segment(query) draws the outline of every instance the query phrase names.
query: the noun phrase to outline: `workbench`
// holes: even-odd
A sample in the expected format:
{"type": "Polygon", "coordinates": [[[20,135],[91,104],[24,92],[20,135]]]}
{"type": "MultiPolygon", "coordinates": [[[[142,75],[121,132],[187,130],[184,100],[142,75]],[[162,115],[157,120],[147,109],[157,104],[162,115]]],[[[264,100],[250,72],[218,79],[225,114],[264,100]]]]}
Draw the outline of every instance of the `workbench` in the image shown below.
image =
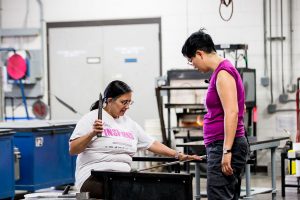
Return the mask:
{"type": "Polygon", "coordinates": [[[91,175],[98,180],[104,182],[104,193],[105,199],[109,200],[132,199],[154,200],[161,199],[184,200],[193,200],[192,189],[192,175],[188,174],[169,173],[147,172],[120,172],[98,171],[91,171],[91,175]]]}

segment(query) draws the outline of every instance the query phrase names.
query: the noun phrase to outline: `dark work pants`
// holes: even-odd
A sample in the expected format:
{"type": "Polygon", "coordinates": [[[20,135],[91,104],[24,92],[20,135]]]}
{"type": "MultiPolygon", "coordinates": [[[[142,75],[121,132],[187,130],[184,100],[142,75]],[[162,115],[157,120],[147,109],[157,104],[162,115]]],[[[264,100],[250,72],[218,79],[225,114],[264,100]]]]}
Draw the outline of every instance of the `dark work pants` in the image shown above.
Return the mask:
{"type": "Polygon", "coordinates": [[[223,140],[213,142],[206,147],[207,155],[207,192],[208,200],[238,200],[240,196],[241,186],[241,180],[245,167],[246,162],[249,154],[249,146],[245,137],[241,137],[239,138],[235,138],[234,143],[232,149],[232,155],[231,166],[233,169],[233,175],[229,176],[226,176],[222,173],[221,164],[223,153],[223,140]]]}
{"type": "Polygon", "coordinates": [[[90,176],[83,184],[81,188],[80,187],[80,192],[89,192],[90,194],[90,198],[103,199],[104,199],[104,182],[105,181],[101,180],[94,178],[96,177],[90,176]]]}

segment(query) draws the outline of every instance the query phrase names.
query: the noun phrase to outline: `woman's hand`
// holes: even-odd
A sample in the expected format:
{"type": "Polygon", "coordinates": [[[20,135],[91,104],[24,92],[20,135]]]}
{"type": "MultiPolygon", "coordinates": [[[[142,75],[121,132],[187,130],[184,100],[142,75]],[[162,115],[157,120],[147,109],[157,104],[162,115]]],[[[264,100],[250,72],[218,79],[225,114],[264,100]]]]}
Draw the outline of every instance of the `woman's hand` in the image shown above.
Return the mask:
{"type": "Polygon", "coordinates": [[[202,160],[203,158],[203,156],[191,155],[187,155],[183,153],[182,153],[170,148],[163,144],[157,141],[154,141],[152,145],[148,148],[148,150],[154,153],[171,157],[178,159],[181,161],[190,160],[202,160]]]}
{"type": "Polygon", "coordinates": [[[92,127],[92,131],[89,132],[82,136],[75,139],[71,141],[69,145],[70,147],[69,151],[71,155],[77,155],[84,151],[88,145],[95,136],[99,134],[101,135],[103,131],[103,124],[102,120],[97,120],[99,119],[95,120],[92,127]]]}
{"type": "Polygon", "coordinates": [[[95,136],[99,134],[101,135],[103,131],[103,125],[102,120],[97,119],[97,121],[96,119],[93,125],[92,135],[95,136]]]}
{"type": "Polygon", "coordinates": [[[232,153],[226,153],[228,154],[223,154],[222,160],[221,167],[222,172],[227,176],[231,175],[233,174],[233,170],[231,166],[231,163],[232,153]]]}
{"type": "Polygon", "coordinates": [[[203,158],[203,157],[196,155],[189,155],[181,153],[180,152],[178,157],[180,161],[191,160],[202,160],[203,158]]]}

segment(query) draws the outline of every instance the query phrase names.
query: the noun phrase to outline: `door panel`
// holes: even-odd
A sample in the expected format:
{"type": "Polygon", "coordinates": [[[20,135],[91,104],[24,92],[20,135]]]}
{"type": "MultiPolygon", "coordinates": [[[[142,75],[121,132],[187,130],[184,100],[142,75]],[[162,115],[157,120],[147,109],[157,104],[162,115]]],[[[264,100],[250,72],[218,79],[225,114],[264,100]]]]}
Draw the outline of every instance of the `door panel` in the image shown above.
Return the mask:
{"type": "Polygon", "coordinates": [[[50,64],[49,68],[50,78],[51,115],[52,119],[77,119],[81,115],[75,114],[57,100],[55,96],[61,99],[80,113],[83,114],[87,112],[90,106],[98,97],[99,92],[103,89],[103,81],[102,77],[103,71],[101,60],[103,53],[102,27],[78,27],[74,28],[54,28],[49,30],[49,54],[50,64]],[[100,63],[88,64],[88,58],[100,58],[100,63]]]}
{"type": "Polygon", "coordinates": [[[133,97],[134,103],[129,109],[127,114],[143,126],[144,124],[144,120],[149,119],[158,118],[158,114],[155,93],[155,78],[159,76],[159,40],[158,36],[159,32],[158,25],[154,24],[147,24],[145,25],[127,25],[111,26],[105,27],[103,32],[104,46],[104,51],[103,64],[105,67],[103,80],[105,84],[115,79],[119,79],[127,83],[133,90],[133,97]]]}
{"type": "Polygon", "coordinates": [[[56,99],[54,95],[60,98],[79,112],[83,114],[87,112],[92,102],[97,100],[99,92],[104,90],[106,86],[110,81],[118,79],[128,83],[134,91],[133,98],[135,102],[129,109],[127,114],[143,126],[146,119],[158,118],[158,114],[155,95],[155,78],[159,76],[160,63],[159,36],[159,24],[134,24],[132,25],[91,26],[66,28],[49,28],[49,63],[50,89],[51,97],[50,102],[52,119],[77,119],[81,116],[74,113],[64,106],[56,99]],[[100,63],[92,64],[87,63],[87,58],[100,58],[100,63]]]}

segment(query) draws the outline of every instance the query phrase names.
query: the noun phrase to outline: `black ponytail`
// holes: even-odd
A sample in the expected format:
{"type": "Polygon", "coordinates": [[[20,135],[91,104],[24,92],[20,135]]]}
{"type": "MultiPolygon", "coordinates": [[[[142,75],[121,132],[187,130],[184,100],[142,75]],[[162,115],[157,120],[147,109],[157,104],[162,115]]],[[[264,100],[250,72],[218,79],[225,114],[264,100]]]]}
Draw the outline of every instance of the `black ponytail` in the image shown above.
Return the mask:
{"type": "Polygon", "coordinates": [[[90,111],[95,110],[99,108],[99,100],[98,100],[92,104],[90,108],[90,111]]]}
{"type": "MultiPolygon", "coordinates": [[[[117,80],[110,82],[106,88],[104,92],[104,97],[102,100],[103,103],[107,103],[107,99],[110,98],[117,98],[120,96],[129,92],[132,92],[132,89],[124,82],[117,80]]],[[[90,111],[94,110],[99,108],[99,100],[98,100],[92,104],[90,108],[90,111]]]]}

